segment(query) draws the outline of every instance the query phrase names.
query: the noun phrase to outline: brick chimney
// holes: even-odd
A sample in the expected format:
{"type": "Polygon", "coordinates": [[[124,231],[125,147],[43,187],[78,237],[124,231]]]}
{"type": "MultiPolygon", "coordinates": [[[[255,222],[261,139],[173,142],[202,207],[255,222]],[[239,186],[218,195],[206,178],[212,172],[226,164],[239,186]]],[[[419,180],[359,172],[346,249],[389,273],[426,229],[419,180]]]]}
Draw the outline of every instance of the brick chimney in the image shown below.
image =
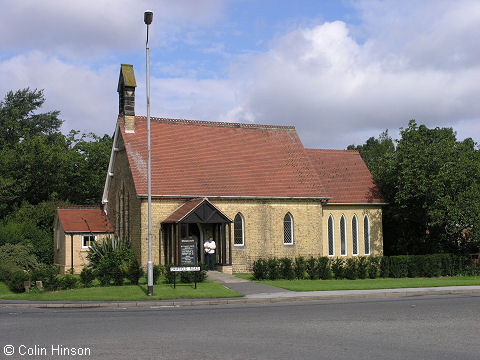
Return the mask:
{"type": "Polygon", "coordinates": [[[121,64],[118,86],[117,91],[119,94],[119,116],[123,119],[125,131],[128,132],[135,132],[135,92],[136,82],[133,67],[133,65],[125,64],[121,64]]]}

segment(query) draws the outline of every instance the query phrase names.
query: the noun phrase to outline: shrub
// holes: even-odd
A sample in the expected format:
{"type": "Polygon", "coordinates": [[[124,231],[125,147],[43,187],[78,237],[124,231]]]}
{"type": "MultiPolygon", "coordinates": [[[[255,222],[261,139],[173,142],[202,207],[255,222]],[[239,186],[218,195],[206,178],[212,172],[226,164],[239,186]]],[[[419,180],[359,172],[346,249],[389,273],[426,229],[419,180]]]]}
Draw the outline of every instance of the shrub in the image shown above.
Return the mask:
{"type": "Polygon", "coordinates": [[[257,259],[259,260],[254,261],[252,269],[253,271],[253,275],[254,279],[259,280],[263,280],[267,278],[268,269],[267,268],[267,263],[265,259],[261,258],[257,259]]]}
{"type": "Polygon", "coordinates": [[[12,265],[8,270],[8,277],[5,281],[7,285],[10,289],[11,290],[15,292],[23,292],[25,291],[24,282],[29,280],[29,275],[21,268],[15,265],[12,265]]]}
{"type": "Polygon", "coordinates": [[[378,277],[380,268],[380,263],[382,259],[381,257],[368,257],[367,260],[367,270],[368,276],[370,279],[374,279],[378,277]]]}
{"type": "Polygon", "coordinates": [[[368,263],[368,258],[366,257],[361,256],[356,258],[357,268],[357,277],[360,279],[364,279],[367,277],[368,271],[368,267],[369,261],[368,263]]]}
{"type": "Polygon", "coordinates": [[[0,263],[11,263],[20,268],[27,271],[31,270],[35,268],[39,265],[38,261],[35,255],[32,254],[32,247],[19,244],[12,244],[8,243],[0,247],[0,263]]]}
{"type": "MultiPolygon", "coordinates": [[[[131,284],[136,285],[138,285],[139,279],[143,276],[144,272],[140,265],[139,264],[136,258],[133,258],[129,263],[127,268],[126,275],[127,279],[130,280],[131,284]]],[[[153,283],[156,283],[155,278],[153,275],[153,283]]]]}
{"type": "Polygon", "coordinates": [[[98,242],[93,242],[90,247],[88,251],[87,258],[93,268],[97,268],[102,258],[108,254],[115,252],[124,252],[129,255],[129,260],[131,255],[134,255],[130,248],[130,244],[128,239],[121,238],[114,236],[116,237],[108,237],[98,242]]]}
{"type": "Polygon", "coordinates": [[[326,280],[331,278],[330,261],[331,260],[327,257],[321,257],[317,259],[317,267],[318,275],[320,279],[326,280]]]}
{"type": "Polygon", "coordinates": [[[356,258],[347,258],[345,262],[344,263],[344,277],[351,280],[357,279],[358,275],[358,269],[357,262],[356,258]]]}
{"type": "Polygon", "coordinates": [[[334,275],[334,278],[337,279],[343,279],[344,277],[344,265],[343,258],[336,258],[332,260],[331,265],[331,269],[334,275]]]}
{"type": "Polygon", "coordinates": [[[80,279],[84,287],[88,287],[92,286],[92,283],[95,278],[95,274],[93,269],[90,267],[88,266],[83,268],[80,274],[80,279]]]}
{"type": "Polygon", "coordinates": [[[390,277],[397,278],[404,278],[408,276],[408,270],[409,256],[403,255],[399,255],[401,256],[391,256],[389,259],[389,265],[390,277]]]}
{"type": "Polygon", "coordinates": [[[290,258],[281,258],[279,261],[279,274],[281,279],[291,280],[295,278],[295,272],[293,262],[290,258]]]}
{"type": "Polygon", "coordinates": [[[41,264],[31,271],[31,277],[32,281],[42,281],[44,289],[51,291],[57,290],[59,286],[58,277],[58,268],[54,265],[41,264]]]}
{"type": "Polygon", "coordinates": [[[295,260],[295,277],[298,279],[305,279],[306,277],[306,267],[307,265],[305,260],[304,257],[297,257],[295,260]]]}
{"type": "Polygon", "coordinates": [[[163,274],[165,270],[163,265],[154,265],[153,268],[153,282],[154,284],[158,284],[160,276],[163,274]]]}
{"type": "Polygon", "coordinates": [[[306,271],[308,275],[309,279],[314,280],[314,279],[318,279],[319,276],[318,271],[318,262],[316,258],[312,257],[310,257],[306,262],[306,271]]]}
{"type": "Polygon", "coordinates": [[[125,276],[125,272],[122,268],[122,263],[123,259],[119,255],[122,253],[115,251],[104,255],[98,264],[96,268],[96,276],[99,280],[102,286],[108,286],[112,281],[114,285],[119,286],[123,284],[123,280],[125,276]]]}
{"type": "Polygon", "coordinates": [[[390,259],[388,256],[384,256],[381,258],[380,265],[380,277],[384,278],[388,278],[390,275],[390,259]]]}
{"type": "Polygon", "coordinates": [[[58,276],[59,289],[63,290],[67,290],[76,288],[78,282],[77,277],[71,274],[66,274],[58,276]]]}
{"type": "Polygon", "coordinates": [[[275,280],[279,279],[280,275],[279,270],[279,266],[278,259],[274,258],[269,258],[267,261],[267,279],[270,280],[275,280]]]}

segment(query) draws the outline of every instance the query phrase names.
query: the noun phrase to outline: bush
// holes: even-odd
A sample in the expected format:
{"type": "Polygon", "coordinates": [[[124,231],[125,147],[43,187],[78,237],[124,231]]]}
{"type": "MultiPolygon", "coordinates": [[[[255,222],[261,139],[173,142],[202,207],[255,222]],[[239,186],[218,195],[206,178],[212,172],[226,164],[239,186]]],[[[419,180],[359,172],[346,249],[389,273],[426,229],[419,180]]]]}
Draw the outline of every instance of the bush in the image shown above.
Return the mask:
{"type": "Polygon", "coordinates": [[[71,274],[66,274],[58,276],[59,289],[63,290],[67,290],[76,288],[77,286],[78,281],[77,277],[71,274]]]}
{"type": "Polygon", "coordinates": [[[153,268],[153,282],[154,284],[158,284],[160,276],[164,273],[165,270],[163,265],[154,265],[153,268]]]}
{"type": "Polygon", "coordinates": [[[326,257],[321,257],[317,259],[317,269],[318,275],[320,279],[326,280],[331,278],[330,262],[330,258],[326,257]]]}
{"type": "Polygon", "coordinates": [[[368,263],[368,258],[366,257],[361,256],[356,258],[357,268],[357,277],[360,279],[364,279],[367,277],[368,271],[368,267],[369,261],[368,263]]]}
{"type": "Polygon", "coordinates": [[[368,276],[370,279],[374,279],[378,277],[380,268],[381,257],[368,257],[367,260],[367,270],[368,276]]]}
{"type": "Polygon", "coordinates": [[[24,282],[29,280],[29,276],[27,272],[21,268],[17,266],[13,265],[8,270],[8,275],[7,273],[8,278],[5,281],[7,285],[10,289],[11,290],[15,292],[23,292],[25,291],[24,282]]]}
{"type": "MultiPolygon", "coordinates": [[[[138,285],[139,279],[143,276],[144,272],[140,265],[139,264],[136,258],[134,258],[129,262],[126,274],[127,279],[131,281],[129,282],[134,285],[138,285]]],[[[153,283],[155,283],[155,278],[153,275],[153,283]]]]}
{"type": "Polygon", "coordinates": [[[387,256],[383,256],[382,258],[381,256],[380,267],[380,277],[385,278],[391,277],[390,276],[390,258],[387,256]]]}
{"type": "Polygon", "coordinates": [[[12,244],[8,243],[0,247],[0,264],[5,263],[11,263],[19,267],[24,270],[28,271],[36,268],[39,264],[36,256],[32,254],[32,247],[19,244],[12,244]]]}
{"type": "Polygon", "coordinates": [[[80,274],[80,279],[84,287],[88,287],[92,286],[92,283],[95,278],[95,274],[93,269],[90,267],[88,266],[83,268],[80,274]]]}
{"type": "Polygon", "coordinates": [[[58,268],[54,265],[41,264],[31,271],[31,277],[32,281],[42,281],[44,289],[51,291],[57,290],[59,286],[58,277],[58,268]]]}
{"type": "Polygon", "coordinates": [[[319,276],[318,271],[318,262],[316,258],[312,257],[310,257],[306,262],[306,271],[308,275],[309,279],[314,280],[314,279],[318,279],[319,276]]]}
{"type": "Polygon", "coordinates": [[[102,286],[108,286],[113,282],[114,285],[119,286],[123,284],[123,280],[125,276],[125,272],[122,268],[122,264],[123,260],[120,256],[121,252],[112,252],[104,255],[98,264],[96,268],[96,276],[99,280],[102,286]]]}
{"type": "Polygon", "coordinates": [[[278,280],[280,277],[279,266],[278,259],[274,258],[269,258],[267,261],[267,279],[270,280],[278,280]]]}
{"type": "Polygon", "coordinates": [[[402,255],[398,256],[391,256],[389,259],[389,265],[390,277],[395,278],[406,278],[408,275],[408,269],[409,259],[410,257],[405,255],[402,255]]]}
{"type": "Polygon", "coordinates": [[[356,258],[347,258],[345,262],[344,263],[344,277],[348,279],[353,280],[358,278],[358,269],[357,262],[356,258]]]}
{"type": "Polygon", "coordinates": [[[295,278],[295,272],[292,259],[287,258],[281,258],[279,261],[279,274],[281,279],[292,280],[295,278]]]}
{"type": "Polygon", "coordinates": [[[307,264],[304,258],[305,257],[297,257],[295,260],[295,277],[298,279],[305,279],[306,277],[306,270],[307,264]]]}
{"type": "Polygon", "coordinates": [[[343,279],[344,277],[344,263],[343,258],[336,258],[332,260],[331,265],[331,269],[334,275],[334,278],[337,279],[343,279]]]}
{"type": "Polygon", "coordinates": [[[267,268],[267,263],[265,259],[261,258],[257,259],[259,260],[254,261],[252,269],[253,271],[253,278],[257,280],[263,280],[267,278],[268,269],[267,268]]]}
{"type": "Polygon", "coordinates": [[[116,252],[125,253],[128,257],[127,262],[134,254],[130,248],[130,244],[128,239],[118,238],[120,237],[108,237],[98,242],[93,242],[90,247],[88,251],[87,258],[93,268],[97,268],[102,258],[109,254],[116,252]]]}

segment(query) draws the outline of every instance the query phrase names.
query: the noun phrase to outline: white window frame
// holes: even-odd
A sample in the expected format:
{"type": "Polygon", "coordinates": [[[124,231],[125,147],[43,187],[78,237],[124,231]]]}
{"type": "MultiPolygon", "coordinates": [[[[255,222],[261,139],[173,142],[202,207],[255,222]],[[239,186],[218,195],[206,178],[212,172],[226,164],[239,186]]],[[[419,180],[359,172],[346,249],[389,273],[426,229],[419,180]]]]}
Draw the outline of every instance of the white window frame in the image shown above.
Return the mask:
{"type": "Polygon", "coordinates": [[[346,219],[344,215],[342,214],[341,216],[339,225],[340,229],[340,252],[341,256],[347,256],[348,251],[347,250],[347,238],[346,223],[346,219]],[[344,227],[343,229],[344,241],[344,253],[342,253],[342,219],[344,227]]]}
{"type": "Polygon", "coordinates": [[[242,213],[238,212],[235,216],[234,221],[234,246],[240,247],[241,246],[245,246],[245,224],[244,217],[242,213]],[[235,243],[235,218],[238,216],[240,216],[242,229],[242,243],[240,244],[235,243]]]}
{"type": "Polygon", "coordinates": [[[82,249],[88,249],[92,246],[90,245],[91,246],[87,246],[83,245],[85,244],[85,238],[88,237],[93,237],[95,242],[97,241],[97,237],[96,235],[88,234],[83,234],[82,237],[82,249]]]}
{"type": "Polygon", "coordinates": [[[359,255],[359,251],[358,234],[358,227],[359,225],[357,217],[355,213],[352,218],[352,256],[357,256],[359,255]],[[355,229],[356,233],[354,238],[353,236],[353,223],[354,219],[356,223],[356,227],[355,229]],[[354,242],[355,239],[356,241],[356,251],[358,252],[354,253],[353,251],[355,247],[353,246],[354,242]]]}
{"type": "Polygon", "coordinates": [[[334,219],[332,214],[330,214],[327,221],[327,246],[328,256],[333,257],[335,256],[335,246],[334,223],[335,225],[334,219]],[[330,219],[331,219],[332,239],[332,249],[333,253],[331,255],[330,252],[330,245],[329,240],[330,242],[329,233],[330,219]]]}
{"type": "Polygon", "coordinates": [[[293,217],[290,212],[287,212],[284,217],[283,219],[283,223],[284,241],[284,245],[285,245],[289,246],[294,245],[294,222],[293,217]],[[290,220],[290,232],[291,242],[287,243],[285,241],[285,218],[288,216],[290,220]]]}
{"type": "Polygon", "coordinates": [[[365,215],[364,218],[363,226],[364,226],[363,232],[364,236],[363,235],[364,245],[364,255],[370,255],[371,251],[371,244],[370,237],[371,239],[370,230],[370,223],[368,215],[365,215]],[[367,221],[367,226],[368,234],[368,238],[365,238],[365,218],[367,221]],[[368,251],[369,249],[368,253],[365,248],[365,244],[368,240],[368,251]]]}

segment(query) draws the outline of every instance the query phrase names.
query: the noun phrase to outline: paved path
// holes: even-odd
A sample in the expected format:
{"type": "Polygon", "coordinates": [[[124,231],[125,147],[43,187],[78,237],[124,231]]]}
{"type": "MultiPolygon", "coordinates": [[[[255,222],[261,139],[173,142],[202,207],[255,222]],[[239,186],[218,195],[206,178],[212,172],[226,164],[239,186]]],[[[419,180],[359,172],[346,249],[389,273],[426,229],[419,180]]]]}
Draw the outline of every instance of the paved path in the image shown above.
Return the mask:
{"type": "Polygon", "coordinates": [[[295,292],[283,289],[276,287],[254,282],[247,280],[228,274],[220,272],[214,271],[208,271],[207,276],[208,280],[215,281],[232,290],[247,296],[254,295],[257,297],[263,297],[267,298],[276,296],[273,294],[283,294],[282,298],[283,297],[289,294],[295,294],[295,292]]]}

